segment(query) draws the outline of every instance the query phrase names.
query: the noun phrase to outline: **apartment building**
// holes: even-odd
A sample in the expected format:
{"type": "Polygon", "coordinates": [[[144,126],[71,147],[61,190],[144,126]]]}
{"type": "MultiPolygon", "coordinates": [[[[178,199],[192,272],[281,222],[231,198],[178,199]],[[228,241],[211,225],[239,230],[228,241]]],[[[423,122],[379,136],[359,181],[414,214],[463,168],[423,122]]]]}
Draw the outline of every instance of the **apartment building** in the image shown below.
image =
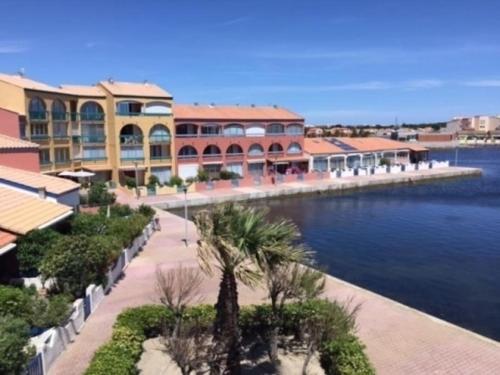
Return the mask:
{"type": "Polygon", "coordinates": [[[3,112],[2,119],[9,119],[9,124],[0,126],[0,132],[18,137],[38,144],[41,170],[45,173],[56,174],[66,170],[84,168],[95,172],[98,179],[123,183],[126,178],[137,178],[140,184],[144,184],[151,175],[155,175],[163,182],[169,180],[175,165],[171,157],[171,150],[174,146],[172,136],[174,127],[172,112],[172,96],[167,92],[155,84],[146,82],[140,83],[118,82],[112,80],[102,81],[93,86],[62,85],[55,87],[18,75],[0,74],[0,108],[3,112]],[[15,114],[16,121],[12,121],[12,113],[15,114]]]}
{"type": "Polygon", "coordinates": [[[174,104],[175,137],[175,149],[177,161],[177,174],[184,179],[195,176],[200,168],[208,171],[210,176],[215,177],[223,170],[234,172],[243,177],[250,176],[264,176],[275,173],[290,173],[307,170],[308,158],[303,154],[304,140],[304,118],[290,111],[276,106],[266,107],[250,106],[186,105],[174,104]]]}
{"type": "Polygon", "coordinates": [[[500,116],[476,115],[478,116],[466,117],[456,117],[447,123],[446,130],[453,132],[472,132],[481,133],[496,132],[500,131],[500,116]]]}

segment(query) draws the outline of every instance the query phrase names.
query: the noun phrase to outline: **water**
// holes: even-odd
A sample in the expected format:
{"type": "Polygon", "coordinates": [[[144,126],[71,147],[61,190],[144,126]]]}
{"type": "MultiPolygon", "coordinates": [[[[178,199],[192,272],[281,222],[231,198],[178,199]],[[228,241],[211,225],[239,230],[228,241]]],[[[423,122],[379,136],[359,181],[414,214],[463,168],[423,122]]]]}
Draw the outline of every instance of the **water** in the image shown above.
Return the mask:
{"type": "MultiPolygon", "coordinates": [[[[382,187],[377,189],[347,193],[282,198],[253,202],[252,205],[269,207],[272,217],[287,217],[294,221],[300,229],[305,243],[316,252],[316,259],[330,274],[481,334],[500,340],[500,148],[477,148],[459,150],[459,166],[483,167],[483,176],[393,187],[382,187]]],[[[431,158],[438,160],[455,160],[455,150],[432,151],[431,158]]]]}
{"type": "MultiPolygon", "coordinates": [[[[482,177],[449,180],[409,186],[385,187],[374,190],[333,195],[282,198],[254,204],[270,207],[271,215],[290,218],[299,226],[306,244],[316,252],[316,259],[330,274],[481,334],[500,340],[500,148],[483,148],[479,149],[460,149],[458,165],[480,167],[485,171],[482,177]]],[[[455,160],[455,150],[432,151],[431,157],[437,160],[455,160]]]]}

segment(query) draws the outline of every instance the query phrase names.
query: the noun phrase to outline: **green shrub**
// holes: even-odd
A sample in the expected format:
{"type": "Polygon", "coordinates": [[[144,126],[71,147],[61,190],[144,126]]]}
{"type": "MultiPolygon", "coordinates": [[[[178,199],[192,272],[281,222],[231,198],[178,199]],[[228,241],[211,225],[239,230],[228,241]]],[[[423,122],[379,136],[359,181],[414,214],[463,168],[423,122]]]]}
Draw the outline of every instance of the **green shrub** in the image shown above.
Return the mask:
{"type": "Polygon", "coordinates": [[[56,295],[48,298],[38,297],[33,300],[33,312],[32,325],[39,328],[48,328],[62,325],[69,317],[72,311],[71,304],[71,299],[69,296],[61,294],[62,295],[56,295]]]}
{"type": "Polygon", "coordinates": [[[242,177],[237,173],[231,171],[221,170],[219,175],[221,180],[227,180],[238,179],[242,177]]]}
{"type": "Polygon", "coordinates": [[[148,181],[147,187],[150,189],[155,189],[156,186],[160,186],[161,185],[159,180],[157,176],[153,175],[150,175],[148,181]]]}
{"type": "Polygon", "coordinates": [[[116,243],[113,239],[106,236],[89,236],[79,235],[77,236],[64,236],[52,246],[46,255],[41,264],[40,270],[44,279],[51,278],[56,278],[56,289],[64,293],[68,293],[72,295],[76,298],[80,298],[84,295],[86,287],[92,283],[99,284],[104,283],[106,279],[106,273],[117,252],[116,243]]]}
{"type": "Polygon", "coordinates": [[[183,179],[180,177],[175,175],[171,177],[169,182],[169,186],[182,186],[183,184],[183,179]]]}
{"type": "Polygon", "coordinates": [[[210,327],[213,323],[215,319],[216,315],[216,311],[213,305],[200,305],[194,306],[189,308],[185,310],[182,316],[183,320],[190,321],[196,321],[200,327],[210,327]]]}
{"type": "Polygon", "coordinates": [[[19,264],[19,268],[23,276],[30,277],[36,277],[39,273],[39,266],[45,254],[52,244],[60,237],[59,233],[49,228],[44,228],[46,229],[33,230],[19,240],[17,244],[17,257],[19,264]]]}
{"type": "Polygon", "coordinates": [[[84,235],[89,236],[104,235],[108,232],[107,225],[107,218],[103,215],[98,215],[86,213],[80,213],[75,215],[72,221],[71,226],[71,233],[74,235],[84,235]]]}
{"type": "Polygon", "coordinates": [[[113,330],[112,337],[112,341],[122,350],[128,352],[130,356],[137,356],[141,354],[142,348],[142,343],[146,338],[144,334],[130,328],[124,327],[117,327],[113,330]]]}
{"type": "Polygon", "coordinates": [[[0,374],[10,375],[23,374],[29,359],[34,353],[34,349],[28,346],[29,342],[29,327],[27,323],[18,317],[9,315],[7,316],[0,316],[0,374]]]}
{"type": "Polygon", "coordinates": [[[320,352],[320,361],[321,365],[324,370],[326,375],[374,375],[375,371],[364,351],[364,346],[354,335],[349,335],[342,338],[330,341],[322,345],[320,352]]]}
{"type": "Polygon", "coordinates": [[[32,303],[31,301],[32,297],[28,290],[23,288],[0,285],[0,316],[4,316],[9,315],[18,317],[26,321],[30,321],[32,316],[32,303]]]}
{"type": "Polygon", "coordinates": [[[113,204],[116,200],[116,194],[108,192],[105,182],[96,182],[91,185],[88,194],[88,203],[91,205],[106,205],[113,204]]]}
{"type": "Polygon", "coordinates": [[[196,178],[198,182],[206,182],[209,180],[209,176],[208,171],[202,168],[199,168],[197,172],[197,176],[196,178]]]}
{"type": "Polygon", "coordinates": [[[128,177],[129,176],[125,177],[125,184],[127,188],[132,189],[136,188],[137,186],[135,179],[136,178],[128,177]]]}
{"type": "Polygon", "coordinates": [[[142,204],[138,207],[137,212],[142,215],[148,219],[148,221],[151,221],[155,215],[156,212],[155,211],[151,206],[144,204],[142,204]]]}
{"type": "Polygon", "coordinates": [[[391,164],[389,159],[385,158],[381,158],[379,161],[379,165],[382,166],[389,166],[391,164]]]}
{"type": "MultiPolygon", "coordinates": [[[[125,204],[116,204],[109,206],[110,216],[111,217],[124,217],[131,216],[134,212],[134,211],[129,205],[125,204]]],[[[104,206],[99,208],[99,214],[107,216],[108,207],[104,206]]]]}
{"type": "Polygon", "coordinates": [[[113,341],[106,344],[96,351],[89,367],[84,374],[89,375],[134,375],[138,373],[138,371],[135,365],[139,358],[130,355],[130,352],[122,346],[118,345],[113,341]]]}
{"type": "Polygon", "coordinates": [[[174,317],[171,311],[160,305],[146,305],[139,307],[126,309],[118,316],[113,328],[126,327],[146,336],[147,337],[154,337],[160,334],[162,325],[165,324],[169,325],[173,324],[174,317]]]}

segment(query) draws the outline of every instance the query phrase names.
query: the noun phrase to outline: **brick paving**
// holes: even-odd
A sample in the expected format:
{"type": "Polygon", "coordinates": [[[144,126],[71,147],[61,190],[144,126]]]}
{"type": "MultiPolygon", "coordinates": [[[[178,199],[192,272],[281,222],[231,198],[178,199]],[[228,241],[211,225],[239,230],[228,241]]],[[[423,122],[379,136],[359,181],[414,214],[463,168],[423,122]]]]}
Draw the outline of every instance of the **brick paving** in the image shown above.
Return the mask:
{"type": "MultiPolygon", "coordinates": [[[[358,334],[366,345],[368,354],[379,374],[399,375],[458,374],[477,375],[488,374],[500,374],[500,344],[407,307],[381,296],[332,277],[328,277],[325,296],[343,301],[353,298],[352,302],[362,304],[358,319],[358,334]]],[[[89,319],[76,339],[56,361],[49,372],[50,375],[63,375],[83,373],[97,348],[110,339],[113,324],[118,314],[127,307],[157,302],[154,288],[156,267],[176,267],[179,263],[196,266],[195,229],[189,224],[189,247],[185,246],[181,241],[184,236],[184,223],[182,219],[166,212],[160,212],[161,232],[155,233],[138,257],[134,259],[125,272],[124,278],[120,280],[89,319]]],[[[254,290],[241,286],[239,298],[241,303],[259,303],[264,301],[264,291],[254,290]]],[[[215,301],[218,288],[218,279],[214,277],[206,280],[203,284],[204,303],[211,303],[215,301]]]]}

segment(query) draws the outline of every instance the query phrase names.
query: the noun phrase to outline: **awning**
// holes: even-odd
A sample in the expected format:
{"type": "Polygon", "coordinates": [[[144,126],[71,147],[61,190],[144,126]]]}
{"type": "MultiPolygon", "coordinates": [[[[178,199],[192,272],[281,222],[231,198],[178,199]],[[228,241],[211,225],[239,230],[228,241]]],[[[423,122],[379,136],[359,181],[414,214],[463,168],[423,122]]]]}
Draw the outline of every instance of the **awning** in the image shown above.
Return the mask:
{"type": "Polygon", "coordinates": [[[223,161],[221,160],[219,161],[203,161],[202,164],[205,165],[216,165],[223,164],[223,161]]]}
{"type": "Polygon", "coordinates": [[[267,159],[270,163],[275,164],[286,164],[290,162],[294,162],[303,161],[305,162],[310,160],[309,159],[308,157],[300,156],[290,156],[288,157],[282,157],[275,159],[267,159]]]}
{"type": "Polygon", "coordinates": [[[62,176],[79,178],[83,178],[95,176],[95,173],[81,170],[79,171],[74,172],[72,171],[64,171],[58,174],[58,176],[62,176]]]}

